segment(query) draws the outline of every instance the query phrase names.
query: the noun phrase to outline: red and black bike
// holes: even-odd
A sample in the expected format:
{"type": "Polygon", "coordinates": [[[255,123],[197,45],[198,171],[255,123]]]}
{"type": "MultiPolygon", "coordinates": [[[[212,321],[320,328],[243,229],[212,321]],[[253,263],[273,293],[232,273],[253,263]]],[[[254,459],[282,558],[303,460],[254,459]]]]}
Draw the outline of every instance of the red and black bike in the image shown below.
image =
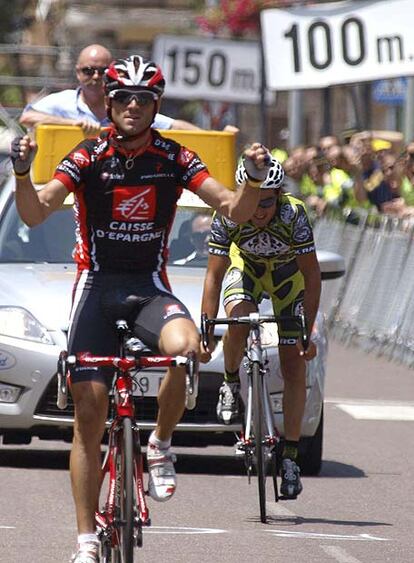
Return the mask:
{"type": "Polygon", "coordinates": [[[119,356],[94,356],[86,352],[70,355],[65,351],[61,352],[58,363],[58,408],[65,408],[67,403],[68,381],[69,369],[77,366],[114,367],[115,371],[110,394],[111,400],[108,434],[108,443],[102,467],[102,484],[107,476],[108,487],[103,507],[96,513],[97,533],[101,543],[101,563],[133,563],[134,548],[143,546],[143,527],[151,524],[146,498],[143,474],[143,457],[140,438],[139,415],[135,410],[133,398],[134,391],[138,388],[137,375],[142,369],[158,367],[186,367],[186,377],[187,408],[194,408],[198,386],[198,377],[195,353],[184,356],[170,356],[152,355],[150,350],[144,347],[141,341],[131,335],[126,321],[120,319],[116,324],[120,344],[119,356]]]}

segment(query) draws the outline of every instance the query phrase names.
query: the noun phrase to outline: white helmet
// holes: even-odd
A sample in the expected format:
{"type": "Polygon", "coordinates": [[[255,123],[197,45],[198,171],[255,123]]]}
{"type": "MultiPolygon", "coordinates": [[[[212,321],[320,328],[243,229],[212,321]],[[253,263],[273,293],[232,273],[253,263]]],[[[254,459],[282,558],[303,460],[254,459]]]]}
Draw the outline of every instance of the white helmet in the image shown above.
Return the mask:
{"type": "MultiPolygon", "coordinates": [[[[260,187],[260,189],[278,189],[282,186],[284,179],[284,171],[282,166],[276,158],[272,157],[270,165],[266,179],[263,182],[260,187]]],[[[247,175],[244,164],[244,157],[240,158],[236,171],[235,176],[236,182],[239,186],[247,180],[247,175]]]]}

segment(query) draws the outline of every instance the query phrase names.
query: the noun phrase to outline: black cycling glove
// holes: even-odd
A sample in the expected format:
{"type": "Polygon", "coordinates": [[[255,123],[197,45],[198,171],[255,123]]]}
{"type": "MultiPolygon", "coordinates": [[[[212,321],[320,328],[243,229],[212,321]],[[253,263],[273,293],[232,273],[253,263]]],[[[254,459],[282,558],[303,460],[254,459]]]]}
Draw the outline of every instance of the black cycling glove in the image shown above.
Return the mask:
{"type": "Polygon", "coordinates": [[[20,142],[23,137],[19,136],[14,138],[11,143],[10,156],[14,170],[17,174],[22,175],[27,174],[30,169],[31,161],[25,161],[21,160],[19,156],[20,152],[20,142]]]}

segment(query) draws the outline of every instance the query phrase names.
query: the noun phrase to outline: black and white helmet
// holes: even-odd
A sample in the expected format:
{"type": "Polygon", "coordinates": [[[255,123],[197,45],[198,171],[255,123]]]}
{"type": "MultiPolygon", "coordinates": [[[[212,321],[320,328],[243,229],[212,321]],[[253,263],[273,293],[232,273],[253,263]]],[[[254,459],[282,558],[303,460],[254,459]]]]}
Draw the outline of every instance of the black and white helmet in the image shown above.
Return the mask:
{"type": "MultiPolygon", "coordinates": [[[[276,158],[272,157],[271,162],[266,179],[263,182],[260,187],[260,189],[279,189],[283,185],[284,177],[284,171],[282,166],[276,158]]],[[[247,175],[244,164],[244,159],[240,157],[238,165],[236,170],[235,177],[236,182],[239,186],[246,181],[247,175]]]]}

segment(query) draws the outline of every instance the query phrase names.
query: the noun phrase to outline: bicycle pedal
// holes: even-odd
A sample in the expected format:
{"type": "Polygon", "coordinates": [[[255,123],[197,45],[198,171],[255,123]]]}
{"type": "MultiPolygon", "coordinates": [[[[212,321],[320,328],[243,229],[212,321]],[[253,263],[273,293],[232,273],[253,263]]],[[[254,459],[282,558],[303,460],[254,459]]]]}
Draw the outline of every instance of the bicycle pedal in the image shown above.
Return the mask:
{"type": "Polygon", "coordinates": [[[241,442],[237,442],[234,447],[235,455],[237,456],[241,456],[245,454],[246,448],[245,444],[244,443],[240,441],[241,442]]]}

